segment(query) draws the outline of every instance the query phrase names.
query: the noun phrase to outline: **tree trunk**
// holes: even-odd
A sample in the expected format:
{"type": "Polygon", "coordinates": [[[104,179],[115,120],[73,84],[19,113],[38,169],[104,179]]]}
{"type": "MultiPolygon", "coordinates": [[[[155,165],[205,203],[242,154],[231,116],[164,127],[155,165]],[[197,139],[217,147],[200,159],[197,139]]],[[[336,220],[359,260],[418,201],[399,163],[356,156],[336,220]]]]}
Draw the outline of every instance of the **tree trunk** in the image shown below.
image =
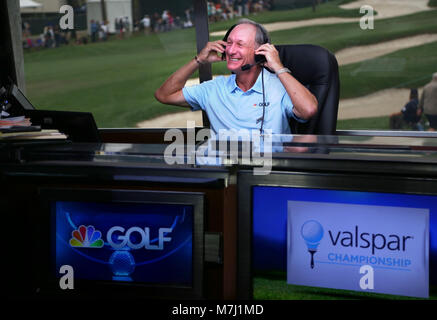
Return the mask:
{"type": "Polygon", "coordinates": [[[106,9],[105,0],[100,0],[101,5],[102,17],[102,23],[105,23],[107,19],[106,9]]]}

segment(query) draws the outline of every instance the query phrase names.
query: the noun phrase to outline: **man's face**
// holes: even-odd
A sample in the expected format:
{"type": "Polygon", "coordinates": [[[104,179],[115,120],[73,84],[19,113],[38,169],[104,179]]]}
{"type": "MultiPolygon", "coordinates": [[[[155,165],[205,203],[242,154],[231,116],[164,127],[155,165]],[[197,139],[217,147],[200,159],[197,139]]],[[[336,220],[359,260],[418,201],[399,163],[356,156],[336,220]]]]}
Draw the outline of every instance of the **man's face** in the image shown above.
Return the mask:
{"type": "Polygon", "coordinates": [[[237,73],[241,71],[241,67],[247,64],[254,64],[255,46],[255,41],[256,27],[252,25],[248,24],[242,24],[235,27],[228,36],[226,48],[226,54],[227,68],[231,71],[237,73]]]}

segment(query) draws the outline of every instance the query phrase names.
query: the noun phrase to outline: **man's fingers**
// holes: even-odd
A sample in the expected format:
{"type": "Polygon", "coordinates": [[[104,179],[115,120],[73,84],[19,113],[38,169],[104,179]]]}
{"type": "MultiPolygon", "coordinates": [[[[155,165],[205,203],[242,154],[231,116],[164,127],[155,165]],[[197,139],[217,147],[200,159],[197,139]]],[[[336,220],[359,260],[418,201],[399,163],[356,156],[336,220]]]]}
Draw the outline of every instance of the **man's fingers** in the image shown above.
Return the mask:
{"type": "Polygon", "coordinates": [[[261,45],[258,49],[254,50],[257,52],[259,51],[262,52],[277,52],[276,47],[275,49],[274,45],[266,43],[266,44],[261,45]]]}
{"type": "Polygon", "coordinates": [[[208,54],[212,51],[223,53],[225,50],[221,44],[213,42],[209,42],[205,48],[207,50],[208,54]]]}
{"type": "Polygon", "coordinates": [[[211,47],[212,50],[217,51],[223,53],[225,51],[223,47],[219,44],[213,44],[211,47]]]}

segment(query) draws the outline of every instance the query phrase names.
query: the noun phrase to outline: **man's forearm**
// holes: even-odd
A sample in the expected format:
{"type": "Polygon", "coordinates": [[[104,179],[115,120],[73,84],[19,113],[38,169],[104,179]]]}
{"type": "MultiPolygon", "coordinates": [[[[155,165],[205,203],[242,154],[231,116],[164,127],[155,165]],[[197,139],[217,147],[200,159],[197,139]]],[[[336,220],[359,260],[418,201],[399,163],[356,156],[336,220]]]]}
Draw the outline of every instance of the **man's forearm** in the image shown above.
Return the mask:
{"type": "Polygon", "coordinates": [[[181,90],[185,85],[190,76],[197,70],[199,64],[194,58],[192,60],[173,73],[161,86],[155,93],[155,97],[160,101],[165,103],[169,97],[181,90]]]}
{"type": "Polygon", "coordinates": [[[295,115],[302,119],[308,120],[317,113],[318,104],[317,100],[311,92],[306,88],[297,80],[293,76],[285,72],[278,75],[278,77],[286,90],[289,96],[293,103],[294,108],[293,111],[295,115]]]}

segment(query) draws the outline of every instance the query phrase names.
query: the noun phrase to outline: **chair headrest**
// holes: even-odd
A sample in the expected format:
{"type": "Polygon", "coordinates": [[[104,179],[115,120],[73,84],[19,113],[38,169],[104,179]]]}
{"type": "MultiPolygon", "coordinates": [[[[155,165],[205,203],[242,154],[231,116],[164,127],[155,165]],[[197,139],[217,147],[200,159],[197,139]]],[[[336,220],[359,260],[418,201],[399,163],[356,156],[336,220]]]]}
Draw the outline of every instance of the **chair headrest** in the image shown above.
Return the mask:
{"type": "Polygon", "coordinates": [[[275,46],[279,53],[280,58],[285,67],[289,68],[291,71],[293,76],[305,86],[312,85],[321,85],[330,83],[331,75],[333,68],[337,70],[338,66],[334,55],[324,48],[319,46],[307,44],[300,44],[298,45],[279,45],[275,46]]]}

